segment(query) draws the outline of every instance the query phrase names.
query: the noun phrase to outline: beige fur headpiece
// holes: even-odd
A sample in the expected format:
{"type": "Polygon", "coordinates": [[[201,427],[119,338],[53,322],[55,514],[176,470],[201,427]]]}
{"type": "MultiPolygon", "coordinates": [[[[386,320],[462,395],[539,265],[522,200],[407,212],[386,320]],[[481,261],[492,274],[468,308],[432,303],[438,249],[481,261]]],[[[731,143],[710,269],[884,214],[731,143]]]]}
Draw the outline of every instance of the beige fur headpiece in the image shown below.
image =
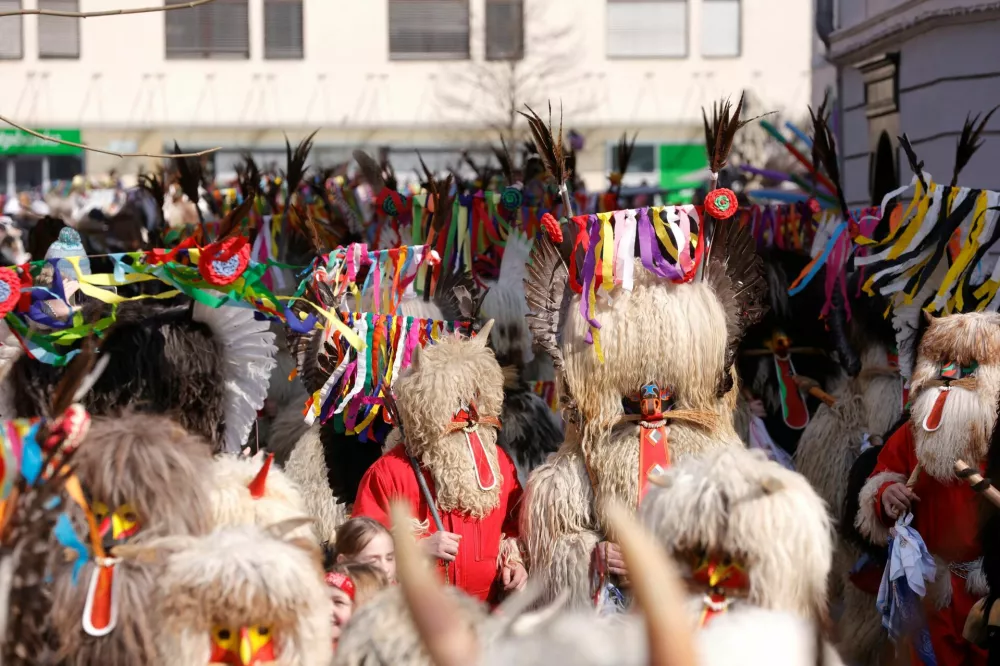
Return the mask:
{"type": "Polygon", "coordinates": [[[680,561],[686,564],[692,554],[705,553],[740,564],[749,578],[748,603],[767,609],[787,611],[809,619],[820,619],[825,615],[827,578],[832,562],[832,526],[824,504],[804,477],[768,460],[761,452],[727,448],[710,451],[697,458],[686,459],[655,479],[640,508],[642,521],[680,561]]]}

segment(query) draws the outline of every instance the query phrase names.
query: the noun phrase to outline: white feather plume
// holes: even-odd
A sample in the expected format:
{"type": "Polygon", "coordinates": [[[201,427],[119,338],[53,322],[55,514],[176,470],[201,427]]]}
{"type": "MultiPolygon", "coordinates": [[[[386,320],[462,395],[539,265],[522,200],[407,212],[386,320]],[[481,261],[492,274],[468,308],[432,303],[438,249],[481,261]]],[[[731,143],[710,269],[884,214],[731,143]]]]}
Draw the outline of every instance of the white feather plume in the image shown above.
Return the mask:
{"type": "Polygon", "coordinates": [[[225,433],[223,451],[238,453],[245,443],[258,412],[262,408],[267,397],[271,371],[276,366],[275,355],[277,350],[274,344],[275,336],[269,329],[269,322],[255,319],[253,310],[232,306],[213,308],[195,302],[193,319],[208,325],[222,345],[226,400],[225,405],[225,433]]]}

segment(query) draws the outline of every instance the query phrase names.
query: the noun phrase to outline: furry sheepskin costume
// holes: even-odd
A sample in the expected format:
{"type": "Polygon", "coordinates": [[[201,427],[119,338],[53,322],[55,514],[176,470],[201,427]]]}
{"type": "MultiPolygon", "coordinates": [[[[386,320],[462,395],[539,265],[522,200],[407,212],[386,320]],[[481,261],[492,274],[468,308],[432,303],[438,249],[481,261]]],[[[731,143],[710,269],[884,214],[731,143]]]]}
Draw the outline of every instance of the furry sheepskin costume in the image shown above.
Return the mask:
{"type": "Polygon", "coordinates": [[[956,475],[955,464],[959,459],[975,470],[986,463],[990,439],[997,419],[997,401],[1000,396],[1000,313],[969,313],[932,318],[920,341],[911,382],[910,421],[890,436],[882,448],[877,465],[860,492],[856,524],[862,534],[878,545],[886,545],[897,516],[889,515],[883,504],[883,492],[893,484],[906,484],[921,499],[912,506],[912,528],[918,530],[937,565],[938,574],[925,599],[930,638],[939,663],[948,666],[985,659],[985,655],[971,644],[956,642],[950,636],[961,635],[970,607],[987,592],[981,570],[980,501],[973,489],[956,475]]]}
{"type": "MultiPolygon", "coordinates": [[[[434,666],[419,636],[400,588],[394,586],[381,592],[356,612],[345,627],[338,643],[335,666],[434,666]]],[[[469,630],[477,631],[486,624],[489,616],[484,605],[454,587],[448,587],[445,592],[453,598],[461,613],[461,620],[469,630]]]]}
{"type": "MultiPolygon", "coordinates": [[[[212,464],[210,444],[165,417],[133,413],[114,417],[94,418],[88,435],[73,459],[74,470],[89,497],[95,517],[104,532],[105,548],[113,558],[117,547],[136,547],[158,537],[170,535],[201,535],[210,530],[212,512],[209,498],[212,464]]],[[[86,562],[75,576],[73,563],[63,565],[54,574],[55,600],[52,620],[65,664],[82,666],[93,664],[116,666],[155,663],[154,629],[160,622],[155,610],[155,593],[163,571],[162,564],[124,555],[122,560],[110,567],[113,584],[107,597],[89,589],[100,572],[94,560],[86,562]],[[93,604],[95,618],[110,603],[111,617],[118,620],[106,635],[96,635],[82,627],[89,601],[93,604]]],[[[100,631],[99,618],[93,625],[100,631]]]]}
{"type": "Polygon", "coordinates": [[[403,441],[376,461],[361,480],[353,515],[372,517],[389,527],[389,503],[396,499],[407,502],[420,528],[428,533],[439,531],[412,466],[418,464],[431,492],[444,529],[463,538],[456,560],[448,567],[451,582],[485,602],[490,596],[503,568],[521,562],[517,520],[522,492],[512,460],[496,443],[503,398],[503,373],[487,343],[492,322],[488,322],[476,337],[469,339],[455,333],[425,347],[415,347],[410,364],[393,383],[403,441]]]}
{"type": "MultiPolygon", "coordinates": [[[[532,571],[544,588],[543,602],[552,600],[562,589],[570,590],[572,607],[593,604],[589,572],[592,550],[609,532],[603,505],[612,498],[636,508],[640,494],[640,422],[626,416],[622,400],[651,383],[672,393],[672,409],[664,408],[670,463],[720,448],[743,446],[733,426],[733,413],[738,393],[732,364],[742,328],[758,316],[762,285],[758,261],[745,229],[725,225],[720,228],[704,280],[677,284],[656,277],[635,260],[633,292],[616,295],[610,304],[603,298],[597,299],[594,317],[599,321],[604,363],[584,340],[589,325],[580,312],[580,297],[566,288],[569,262],[545,236],[535,243],[527,288],[535,340],[553,356],[567,400],[565,442],[557,453],[531,475],[522,514],[522,536],[528,548],[532,571]]],[[[568,253],[573,244],[568,235],[561,252],[568,253]]]]}
{"type": "MultiPolygon", "coordinates": [[[[115,322],[102,342],[101,353],[109,353],[111,360],[87,397],[84,406],[94,415],[112,414],[126,407],[145,412],[170,415],[178,419],[187,430],[210,441],[216,451],[238,452],[247,440],[259,409],[264,406],[275,349],[267,321],[258,321],[250,309],[225,306],[215,309],[179,297],[173,305],[153,304],[149,301],[119,303],[115,322]]],[[[4,391],[11,396],[16,417],[36,417],[62,374],[62,370],[22,355],[15,363],[4,391]]],[[[84,307],[84,319],[90,322],[100,318],[107,306],[99,303],[84,307]]]]}
{"type": "Polygon", "coordinates": [[[641,520],[682,566],[695,595],[691,598],[698,617],[710,624],[714,614],[745,603],[750,606],[791,613],[812,622],[825,622],[827,615],[827,578],[832,564],[832,525],[823,502],[802,476],[766,459],[761,452],[733,448],[717,450],[681,462],[656,479],[640,509],[641,520]],[[718,587],[708,582],[713,576],[719,579],[718,587]]]}
{"type": "Polygon", "coordinates": [[[198,539],[171,539],[159,546],[173,552],[168,558],[160,582],[160,617],[155,638],[161,655],[156,663],[166,666],[188,666],[215,663],[248,663],[226,660],[248,652],[252,663],[272,663],[276,666],[325,666],[332,661],[332,606],[323,577],[319,551],[311,541],[280,536],[282,525],[263,530],[255,526],[246,525],[221,529],[198,539]]]}
{"type": "MultiPolygon", "coordinates": [[[[261,453],[251,459],[228,454],[216,456],[213,466],[211,497],[215,526],[255,525],[265,527],[287,520],[308,517],[305,504],[297,488],[274,463],[273,453],[265,457],[261,453]]],[[[314,535],[310,526],[304,526],[292,531],[292,536],[308,539],[314,535]]]]}

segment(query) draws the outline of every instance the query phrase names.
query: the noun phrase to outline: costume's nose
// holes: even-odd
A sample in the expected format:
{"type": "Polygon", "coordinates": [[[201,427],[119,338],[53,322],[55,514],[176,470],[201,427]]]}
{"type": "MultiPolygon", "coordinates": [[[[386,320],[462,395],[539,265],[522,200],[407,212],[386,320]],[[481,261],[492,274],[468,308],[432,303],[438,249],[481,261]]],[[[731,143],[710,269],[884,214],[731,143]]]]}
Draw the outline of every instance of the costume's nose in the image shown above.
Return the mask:
{"type": "Polygon", "coordinates": [[[98,527],[99,533],[102,538],[107,535],[108,531],[112,529],[112,519],[110,515],[100,522],[98,527]]]}
{"type": "Polygon", "coordinates": [[[723,579],[725,574],[724,567],[719,566],[718,564],[713,563],[708,566],[709,582],[710,587],[716,587],[723,579]]]}
{"type": "Polygon", "coordinates": [[[117,515],[113,515],[111,518],[111,524],[112,538],[116,541],[123,537],[128,529],[123,520],[117,515]]]}
{"type": "Polygon", "coordinates": [[[240,664],[243,666],[250,666],[253,662],[253,649],[248,630],[245,627],[240,629],[240,639],[239,652],[240,664]]]}

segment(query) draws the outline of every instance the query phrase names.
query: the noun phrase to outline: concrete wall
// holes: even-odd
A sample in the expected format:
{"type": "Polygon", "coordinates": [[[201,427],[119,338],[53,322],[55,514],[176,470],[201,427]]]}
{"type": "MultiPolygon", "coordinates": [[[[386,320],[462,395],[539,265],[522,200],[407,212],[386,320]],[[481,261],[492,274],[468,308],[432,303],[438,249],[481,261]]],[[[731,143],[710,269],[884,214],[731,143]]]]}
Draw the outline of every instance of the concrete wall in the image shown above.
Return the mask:
{"type": "MultiPolygon", "coordinates": [[[[294,139],[320,126],[317,144],[344,145],[367,143],[454,145],[491,138],[486,126],[497,122],[497,98],[471,92],[465,81],[483,67],[484,0],[472,0],[472,62],[392,62],[388,58],[387,3],[383,0],[305,0],[305,60],[271,61],[263,59],[263,1],[250,0],[250,60],[165,60],[164,16],[159,13],[82,20],[80,60],[38,60],[36,16],[24,16],[24,60],[0,62],[0,86],[6,95],[2,113],[31,127],[82,127],[85,141],[104,148],[121,139],[136,143],[141,152],[162,150],[165,142],[176,138],[186,149],[222,145],[236,148],[280,146],[284,130],[294,139]]],[[[560,56],[567,61],[557,74],[536,82],[522,100],[541,106],[547,98],[564,101],[567,125],[589,134],[587,154],[581,156],[581,169],[594,179],[607,169],[604,139],[632,127],[646,140],[698,140],[700,131],[700,108],[722,95],[738,95],[742,88],[752,89],[769,108],[802,110],[810,99],[811,0],[781,0],[782,12],[774,12],[775,0],[743,0],[742,56],[734,59],[702,59],[699,54],[702,0],[689,0],[689,56],[682,59],[623,60],[606,58],[606,0],[527,0],[525,45],[529,56],[517,66],[520,80],[560,56]],[[570,29],[567,36],[556,41],[549,37],[564,26],[570,29]],[[781,35],[780,39],[761,39],[761,35],[781,35]]],[[[80,0],[81,11],[144,7],[156,0],[80,0]]],[[[137,164],[88,154],[87,171],[100,172],[116,164],[124,172],[137,164]]],[[[24,0],[24,8],[35,8],[37,0],[24,0]]]]}

